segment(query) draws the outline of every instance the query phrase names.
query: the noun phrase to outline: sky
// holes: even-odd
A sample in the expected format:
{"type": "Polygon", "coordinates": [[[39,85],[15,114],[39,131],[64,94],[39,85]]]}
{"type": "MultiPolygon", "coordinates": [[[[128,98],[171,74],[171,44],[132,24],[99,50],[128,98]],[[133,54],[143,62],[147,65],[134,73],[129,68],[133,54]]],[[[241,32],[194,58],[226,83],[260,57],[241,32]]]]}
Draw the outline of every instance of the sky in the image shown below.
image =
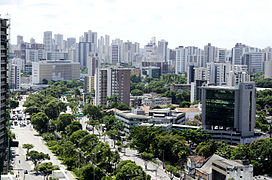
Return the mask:
{"type": "Polygon", "coordinates": [[[202,48],[208,43],[221,48],[231,48],[238,42],[255,47],[264,48],[268,46],[272,46],[272,0],[0,0],[0,13],[3,16],[8,13],[11,19],[11,39],[12,43],[16,43],[16,35],[24,35],[24,41],[29,42],[32,36],[38,42],[42,43],[43,31],[51,31],[55,34],[59,33],[64,34],[64,40],[68,37],[76,37],[78,42],[79,37],[85,32],[89,30],[97,32],[99,37],[106,34],[110,35],[111,39],[119,38],[125,41],[139,42],[142,47],[150,41],[151,37],[155,36],[158,40],[165,39],[168,43],[170,48],[174,48],[178,46],[197,46],[202,48]]]}

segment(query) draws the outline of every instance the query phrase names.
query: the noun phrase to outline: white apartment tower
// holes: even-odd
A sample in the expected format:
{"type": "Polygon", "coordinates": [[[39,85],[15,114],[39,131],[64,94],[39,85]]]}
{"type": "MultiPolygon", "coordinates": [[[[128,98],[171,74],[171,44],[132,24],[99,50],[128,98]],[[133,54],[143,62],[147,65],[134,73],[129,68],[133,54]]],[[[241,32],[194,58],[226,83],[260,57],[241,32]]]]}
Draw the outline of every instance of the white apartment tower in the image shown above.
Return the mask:
{"type": "Polygon", "coordinates": [[[60,52],[64,50],[63,41],[63,34],[55,34],[54,37],[55,45],[57,50],[60,52]]]}
{"type": "Polygon", "coordinates": [[[208,45],[204,46],[204,59],[205,63],[204,64],[206,68],[206,63],[215,62],[219,61],[218,60],[218,48],[214,46],[211,45],[211,43],[208,43],[208,45]]]}
{"type": "Polygon", "coordinates": [[[15,91],[13,90],[18,90],[20,89],[21,77],[21,71],[20,66],[16,65],[17,64],[12,64],[11,67],[11,88],[10,86],[11,90],[15,91]]]}
{"type": "Polygon", "coordinates": [[[159,60],[160,58],[162,62],[167,62],[168,56],[168,42],[164,40],[160,40],[162,41],[158,41],[158,52],[159,60]]]}
{"type": "Polygon", "coordinates": [[[180,46],[174,50],[176,50],[176,68],[175,72],[176,74],[181,73],[185,73],[187,69],[187,57],[188,53],[186,48],[182,46],[180,46]]]}
{"type": "Polygon", "coordinates": [[[227,81],[228,74],[230,70],[230,64],[228,63],[218,63],[210,62],[212,63],[207,63],[207,79],[210,84],[218,85],[220,86],[222,85],[226,85],[227,81]]]}
{"type": "Polygon", "coordinates": [[[44,31],[43,41],[44,47],[45,45],[45,50],[48,51],[52,51],[53,49],[53,42],[52,35],[52,31],[46,31],[45,33],[44,31]]]}

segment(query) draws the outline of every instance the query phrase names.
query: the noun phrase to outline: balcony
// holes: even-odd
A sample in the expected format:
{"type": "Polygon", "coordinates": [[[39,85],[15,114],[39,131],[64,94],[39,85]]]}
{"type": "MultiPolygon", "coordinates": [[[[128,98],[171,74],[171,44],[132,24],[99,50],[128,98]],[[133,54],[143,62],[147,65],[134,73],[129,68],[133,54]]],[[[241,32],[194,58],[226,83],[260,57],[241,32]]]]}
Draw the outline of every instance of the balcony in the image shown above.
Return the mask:
{"type": "Polygon", "coordinates": [[[1,133],[2,131],[5,127],[5,125],[0,125],[0,129],[1,133]]]}
{"type": "Polygon", "coordinates": [[[1,131],[0,133],[0,137],[4,136],[5,135],[5,131],[1,131]]]}

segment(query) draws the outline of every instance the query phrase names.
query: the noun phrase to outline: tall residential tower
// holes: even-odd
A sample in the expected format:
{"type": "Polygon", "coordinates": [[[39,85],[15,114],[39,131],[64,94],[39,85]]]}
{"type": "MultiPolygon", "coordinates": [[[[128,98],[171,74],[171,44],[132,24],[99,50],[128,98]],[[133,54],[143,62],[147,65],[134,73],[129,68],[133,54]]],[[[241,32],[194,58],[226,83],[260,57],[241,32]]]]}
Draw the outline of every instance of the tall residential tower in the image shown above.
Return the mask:
{"type": "Polygon", "coordinates": [[[1,71],[0,78],[1,76],[1,81],[0,85],[1,91],[0,102],[1,100],[0,107],[0,171],[1,173],[3,169],[3,165],[6,157],[7,149],[7,132],[6,128],[7,116],[6,112],[7,104],[8,87],[7,80],[7,74],[8,54],[8,32],[9,20],[0,18],[1,39],[0,40],[1,53],[0,54],[1,62],[0,67],[1,65],[1,71]]]}

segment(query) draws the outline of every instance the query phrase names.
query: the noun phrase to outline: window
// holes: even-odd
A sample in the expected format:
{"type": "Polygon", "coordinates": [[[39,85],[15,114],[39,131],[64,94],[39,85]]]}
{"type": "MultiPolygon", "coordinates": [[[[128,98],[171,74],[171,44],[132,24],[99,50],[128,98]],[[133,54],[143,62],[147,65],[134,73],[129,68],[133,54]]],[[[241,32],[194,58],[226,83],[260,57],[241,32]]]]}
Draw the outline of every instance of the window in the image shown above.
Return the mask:
{"type": "Polygon", "coordinates": [[[220,90],[206,90],[206,117],[205,117],[207,126],[208,125],[218,126],[229,127],[233,127],[234,125],[234,120],[235,100],[235,93],[234,91],[226,90],[222,90],[218,89],[220,90]]]}

